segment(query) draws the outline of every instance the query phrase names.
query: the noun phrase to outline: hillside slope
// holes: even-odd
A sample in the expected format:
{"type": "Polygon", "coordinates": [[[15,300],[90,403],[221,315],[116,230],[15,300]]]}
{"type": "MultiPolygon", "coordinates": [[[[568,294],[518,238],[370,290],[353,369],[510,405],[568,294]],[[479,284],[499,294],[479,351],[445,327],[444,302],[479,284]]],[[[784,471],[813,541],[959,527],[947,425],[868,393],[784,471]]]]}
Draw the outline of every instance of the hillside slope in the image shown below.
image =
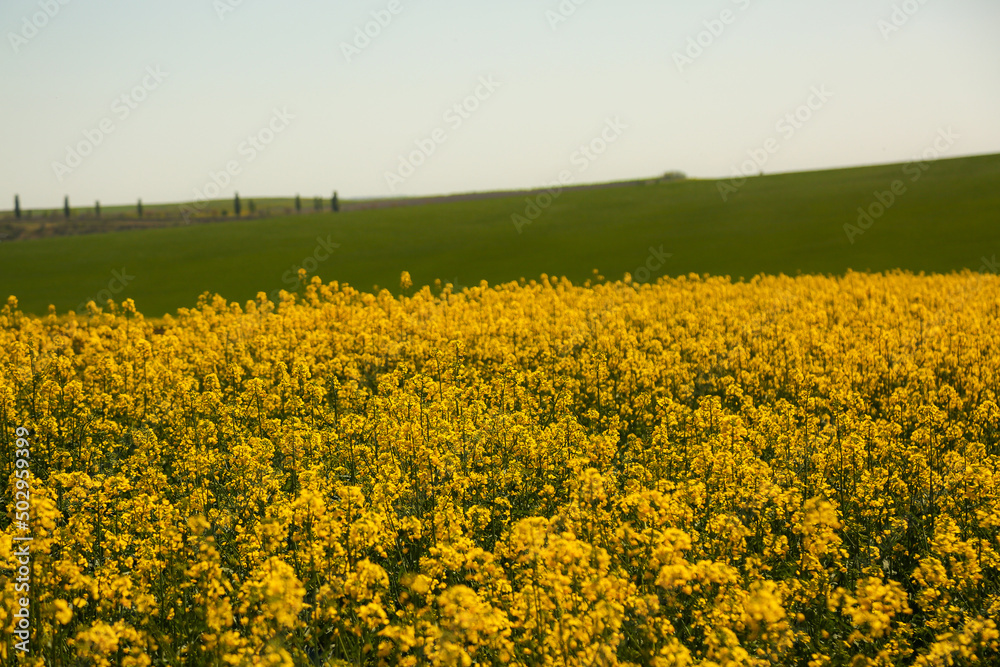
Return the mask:
{"type": "Polygon", "coordinates": [[[325,280],[341,280],[368,291],[376,284],[396,290],[401,270],[408,270],[417,286],[439,279],[460,285],[538,277],[542,272],[584,281],[595,267],[612,280],[645,266],[652,268],[647,279],[693,272],[749,277],[759,273],[842,273],[847,270],[948,272],[969,268],[975,270],[1000,250],[1000,155],[945,160],[921,166],[892,165],[750,178],[733,193],[729,182],[690,181],[569,191],[559,194],[546,209],[533,210],[523,195],[369,210],[314,214],[181,227],[0,243],[0,295],[16,294],[24,311],[43,314],[51,303],[61,312],[98,297],[131,298],[150,317],[190,305],[206,290],[240,301],[291,286],[295,270],[302,265],[325,280]],[[860,207],[878,212],[876,193],[890,193],[896,180],[898,193],[890,207],[865,230],[844,227],[857,224],[860,207]],[[520,232],[512,218],[522,215],[520,232]]]}

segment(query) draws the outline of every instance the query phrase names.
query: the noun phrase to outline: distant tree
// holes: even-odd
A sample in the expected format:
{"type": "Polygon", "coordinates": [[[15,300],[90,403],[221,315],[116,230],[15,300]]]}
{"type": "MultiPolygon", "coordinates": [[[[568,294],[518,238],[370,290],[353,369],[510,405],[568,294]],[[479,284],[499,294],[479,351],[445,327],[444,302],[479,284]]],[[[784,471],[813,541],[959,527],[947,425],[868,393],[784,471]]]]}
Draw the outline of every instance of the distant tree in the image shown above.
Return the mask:
{"type": "Polygon", "coordinates": [[[237,191],[234,197],[234,215],[238,218],[241,214],[241,202],[237,191]]]}
{"type": "Polygon", "coordinates": [[[21,219],[21,209],[20,204],[19,195],[15,195],[15,200],[14,211],[16,219],[21,219]]]}
{"type": "Polygon", "coordinates": [[[68,219],[70,216],[70,209],[69,200],[68,196],[64,196],[64,217],[68,219]]]}
{"type": "Polygon", "coordinates": [[[333,196],[331,200],[331,207],[332,211],[337,212],[340,210],[338,194],[337,191],[334,191],[333,196]]]}
{"type": "Polygon", "coordinates": [[[139,218],[143,218],[143,206],[141,198],[139,198],[137,204],[137,214],[139,218]]]}
{"type": "Polygon", "coordinates": [[[661,177],[661,181],[673,181],[686,180],[687,177],[685,173],[681,171],[671,171],[666,173],[661,177]]]}
{"type": "Polygon", "coordinates": [[[323,207],[322,199],[319,197],[314,197],[314,211],[321,211],[323,207]]]}
{"type": "Polygon", "coordinates": [[[255,214],[256,210],[256,206],[254,200],[249,200],[248,203],[249,211],[251,215],[255,214]]]}
{"type": "Polygon", "coordinates": [[[297,194],[295,198],[295,209],[297,213],[301,213],[301,199],[299,195],[297,194]]]}
{"type": "Polygon", "coordinates": [[[101,218],[101,208],[100,203],[99,201],[95,201],[95,214],[97,218],[101,218]]]}

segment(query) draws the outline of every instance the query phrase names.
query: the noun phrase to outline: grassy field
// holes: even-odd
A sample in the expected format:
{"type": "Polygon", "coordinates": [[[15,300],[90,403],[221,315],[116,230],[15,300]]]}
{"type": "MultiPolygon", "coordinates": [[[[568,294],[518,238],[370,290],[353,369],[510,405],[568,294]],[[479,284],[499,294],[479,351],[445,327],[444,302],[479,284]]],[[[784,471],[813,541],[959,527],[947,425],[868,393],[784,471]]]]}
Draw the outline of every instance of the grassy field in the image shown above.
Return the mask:
{"type": "Polygon", "coordinates": [[[291,286],[287,279],[309,258],[329,256],[311,272],[326,280],[341,280],[368,291],[376,284],[397,290],[400,271],[409,270],[417,286],[439,279],[461,285],[539,277],[543,273],[584,281],[595,268],[613,280],[647,263],[652,249],[672,255],[649,278],[693,272],[748,277],[761,273],[843,273],[848,270],[945,272],[978,267],[1000,250],[1000,187],[1000,155],[944,160],[920,167],[895,165],[750,178],[724,202],[717,182],[700,180],[564,192],[519,234],[511,215],[526,215],[524,195],[429,205],[299,215],[201,225],[0,243],[0,293],[16,295],[25,312],[44,313],[50,303],[61,313],[106,292],[118,300],[131,297],[146,315],[155,316],[194,304],[199,293],[209,291],[240,301],[291,286]],[[875,193],[889,191],[897,179],[907,190],[852,244],[844,228],[858,220],[858,209],[876,203],[875,193]],[[331,254],[322,248],[337,243],[331,254]]]}

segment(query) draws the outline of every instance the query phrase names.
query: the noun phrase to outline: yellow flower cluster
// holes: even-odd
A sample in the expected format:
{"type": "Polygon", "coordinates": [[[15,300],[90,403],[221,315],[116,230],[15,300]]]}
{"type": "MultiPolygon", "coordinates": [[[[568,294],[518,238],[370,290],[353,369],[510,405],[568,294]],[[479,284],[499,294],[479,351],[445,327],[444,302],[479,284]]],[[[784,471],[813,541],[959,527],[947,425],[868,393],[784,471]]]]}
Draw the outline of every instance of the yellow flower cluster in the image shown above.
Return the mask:
{"type": "Polygon", "coordinates": [[[263,295],[243,305],[204,295],[195,307],[153,322],[127,301],[70,315],[26,316],[12,297],[0,311],[0,419],[6,512],[0,522],[0,663],[35,665],[284,665],[629,665],[723,667],[777,665],[1000,665],[1000,277],[968,273],[929,277],[899,273],[758,278],[746,282],[692,275],[645,284],[593,280],[581,286],[548,276],[496,286],[415,288],[405,273],[400,297],[312,279],[274,305],[263,295]],[[29,429],[32,653],[17,657],[10,641],[21,594],[15,589],[14,432],[29,429]]]}

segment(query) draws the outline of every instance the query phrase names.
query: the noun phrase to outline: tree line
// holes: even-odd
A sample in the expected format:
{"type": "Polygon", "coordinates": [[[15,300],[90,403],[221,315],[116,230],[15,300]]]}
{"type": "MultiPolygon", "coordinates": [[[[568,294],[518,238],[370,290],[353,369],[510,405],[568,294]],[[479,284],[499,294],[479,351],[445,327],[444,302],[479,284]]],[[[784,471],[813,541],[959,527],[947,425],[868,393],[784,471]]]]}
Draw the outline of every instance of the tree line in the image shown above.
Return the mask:
{"type": "MultiPolygon", "coordinates": [[[[241,217],[243,212],[243,201],[236,192],[233,199],[233,213],[235,217],[241,217]]],[[[19,195],[15,194],[13,211],[15,219],[20,220],[24,216],[19,195]]],[[[329,210],[333,212],[340,212],[339,194],[334,191],[329,201],[329,210]]],[[[63,216],[67,219],[72,217],[74,210],[70,204],[69,195],[64,197],[63,208],[63,216]]],[[[320,197],[314,197],[312,209],[316,212],[326,210],[326,201],[320,197]]],[[[302,197],[297,193],[294,200],[295,213],[302,213],[302,197]]],[[[142,198],[138,198],[135,209],[138,218],[142,218],[144,214],[142,198]]],[[[251,216],[256,214],[257,208],[255,200],[247,200],[247,209],[251,216]]],[[[96,218],[101,218],[102,211],[100,200],[94,202],[93,211],[96,218]]],[[[27,217],[31,217],[31,210],[27,211],[27,217]]],[[[224,209],[223,214],[227,215],[228,211],[224,209]]]]}

